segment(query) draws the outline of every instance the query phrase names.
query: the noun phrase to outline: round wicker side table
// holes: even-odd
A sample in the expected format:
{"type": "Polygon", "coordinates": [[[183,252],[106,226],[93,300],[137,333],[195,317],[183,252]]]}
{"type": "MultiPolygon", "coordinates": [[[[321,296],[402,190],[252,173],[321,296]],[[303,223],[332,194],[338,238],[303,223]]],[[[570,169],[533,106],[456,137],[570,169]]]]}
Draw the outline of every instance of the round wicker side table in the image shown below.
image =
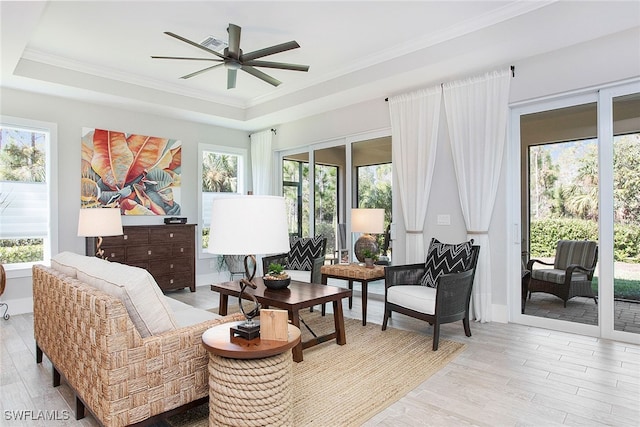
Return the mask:
{"type": "Polygon", "coordinates": [[[243,322],[232,322],[219,325],[209,329],[202,335],[203,346],[209,351],[209,424],[217,426],[271,426],[276,425],[293,426],[292,399],[292,355],[290,351],[300,340],[300,330],[292,325],[288,325],[288,341],[270,341],[260,339],[246,340],[239,338],[231,339],[230,328],[243,322]]]}

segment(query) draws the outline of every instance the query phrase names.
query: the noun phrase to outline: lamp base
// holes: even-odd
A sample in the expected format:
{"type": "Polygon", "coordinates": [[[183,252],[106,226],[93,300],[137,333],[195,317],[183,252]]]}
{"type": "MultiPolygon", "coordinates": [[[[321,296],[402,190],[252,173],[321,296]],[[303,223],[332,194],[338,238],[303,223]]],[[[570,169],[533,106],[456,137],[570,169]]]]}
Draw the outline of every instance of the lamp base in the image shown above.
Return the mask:
{"type": "Polygon", "coordinates": [[[369,234],[365,234],[360,237],[357,240],[354,247],[354,252],[356,257],[359,262],[364,262],[364,251],[368,249],[374,254],[378,254],[379,250],[378,244],[374,237],[369,234]]]}
{"type": "Polygon", "coordinates": [[[260,336],[260,326],[259,322],[254,322],[250,325],[244,324],[237,325],[237,327],[231,327],[230,332],[231,338],[239,337],[247,340],[251,340],[260,336]]]}

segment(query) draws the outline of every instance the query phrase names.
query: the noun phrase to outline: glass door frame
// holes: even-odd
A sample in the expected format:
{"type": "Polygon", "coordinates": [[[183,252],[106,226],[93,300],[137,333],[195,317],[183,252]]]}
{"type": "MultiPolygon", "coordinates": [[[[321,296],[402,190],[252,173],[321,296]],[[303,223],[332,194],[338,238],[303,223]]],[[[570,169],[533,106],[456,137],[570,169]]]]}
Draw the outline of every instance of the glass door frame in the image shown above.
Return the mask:
{"type": "Polygon", "coordinates": [[[511,105],[509,139],[507,150],[507,192],[511,201],[509,210],[510,224],[509,240],[513,243],[514,249],[507,255],[509,316],[510,321],[520,324],[573,333],[640,344],[640,335],[621,331],[614,330],[614,308],[613,279],[614,275],[613,200],[613,98],[624,95],[640,92],[640,79],[589,89],[560,96],[551,97],[511,105]],[[597,103],[598,118],[597,123],[599,171],[599,255],[598,264],[599,274],[598,325],[589,325],[521,314],[521,266],[522,241],[521,162],[520,119],[522,115],[580,105],[589,103],[597,103]]]}
{"type": "MultiPolygon", "coordinates": [[[[274,157],[276,177],[278,183],[275,189],[275,195],[282,196],[282,184],[283,180],[282,171],[282,162],[285,157],[302,153],[308,153],[309,163],[309,199],[310,206],[309,229],[311,234],[315,233],[315,220],[314,216],[315,208],[315,168],[310,166],[315,165],[315,151],[322,149],[340,146],[345,146],[345,162],[346,166],[344,188],[345,186],[344,209],[345,215],[344,222],[346,225],[346,248],[353,248],[353,242],[351,230],[351,219],[350,215],[351,209],[354,205],[354,182],[352,162],[352,144],[372,139],[391,136],[391,128],[380,129],[314,143],[309,145],[277,151],[274,157]]],[[[349,251],[350,257],[353,257],[353,251],[349,251]]]]}

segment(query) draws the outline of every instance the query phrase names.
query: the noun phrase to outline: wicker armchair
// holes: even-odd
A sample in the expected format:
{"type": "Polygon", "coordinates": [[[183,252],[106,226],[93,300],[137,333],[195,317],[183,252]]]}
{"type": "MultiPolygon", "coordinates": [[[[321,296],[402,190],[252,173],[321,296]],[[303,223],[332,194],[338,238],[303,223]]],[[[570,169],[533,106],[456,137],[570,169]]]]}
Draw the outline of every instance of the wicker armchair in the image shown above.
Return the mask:
{"type": "MultiPolygon", "coordinates": [[[[293,254],[294,248],[290,252],[266,256],[262,258],[263,271],[265,275],[268,270],[268,266],[272,263],[277,263],[285,266],[286,272],[290,275],[291,279],[311,283],[321,283],[321,274],[320,270],[325,261],[325,255],[327,239],[319,236],[315,238],[318,246],[312,250],[304,247],[295,254],[293,254]],[[294,255],[299,258],[307,258],[309,270],[301,270],[289,267],[292,265],[291,259],[294,255]]],[[[310,241],[314,239],[310,238],[300,240],[310,241]]],[[[297,264],[305,264],[305,262],[300,262],[297,264]]]]}
{"type": "Polygon", "coordinates": [[[421,285],[421,280],[426,271],[425,263],[385,267],[385,309],[382,330],[386,330],[388,320],[393,311],[429,322],[434,327],[433,336],[433,350],[438,350],[440,324],[462,320],[466,336],[471,337],[469,322],[469,305],[480,246],[471,246],[471,257],[466,271],[442,275],[438,279],[436,288],[421,285]]]}
{"type": "Polygon", "coordinates": [[[527,292],[530,300],[532,292],[542,292],[552,294],[563,300],[565,309],[569,299],[579,296],[591,298],[597,303],[597,298],[592,289],[592,281],[598,257],[598,247],[596,242],[586,240],[582,241],[560,240],[557,244],[554,264],[535,259],[528,260],[527,268],[530,272],[527,292]],[[533,269],[536,263],[554,267],[533,269]]]}

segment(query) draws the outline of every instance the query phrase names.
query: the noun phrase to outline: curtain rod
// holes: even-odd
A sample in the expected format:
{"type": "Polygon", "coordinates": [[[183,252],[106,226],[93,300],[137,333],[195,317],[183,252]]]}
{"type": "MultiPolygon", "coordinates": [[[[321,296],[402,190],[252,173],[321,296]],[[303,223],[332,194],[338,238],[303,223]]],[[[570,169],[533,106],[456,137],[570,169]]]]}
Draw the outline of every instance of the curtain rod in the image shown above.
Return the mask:
{"type": "MultiPolygon", "coordinates": [[[[270,129],[273,134],[276,135],[277,135],[277,129],[273,128],[270,129]]],[[[249,134],[249,137],[252,137],[250,136],[254,134],[249,134]]]]}
{"type": "MultiPolygon", "coordinates": [[[[515,66],[511,64],[510,69],[512,76],[512,78],[515,78],[515,66]]],[[[387,101],[388,103],[389,98],[388,97],[384,99],[386,103],[387,101]]],[[[443,86],[443,83],[441,83],[441,86],[443,86]]]]}

